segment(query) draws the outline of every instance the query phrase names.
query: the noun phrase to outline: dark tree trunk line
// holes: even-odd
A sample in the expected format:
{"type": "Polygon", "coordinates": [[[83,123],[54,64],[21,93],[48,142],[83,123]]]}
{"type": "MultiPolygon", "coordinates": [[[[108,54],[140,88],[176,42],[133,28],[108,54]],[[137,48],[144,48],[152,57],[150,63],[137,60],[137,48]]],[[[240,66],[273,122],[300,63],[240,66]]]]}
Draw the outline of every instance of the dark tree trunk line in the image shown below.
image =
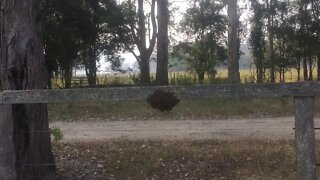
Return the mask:
{"type": "Polygon", "coordinates": [[[270,63],[270,79],[273,84],[275,81],[275,72],[274,55],[274,37],[273,28],[274,18],[271,9],[273,5],[273,0],[267,0],[268,17],[267,18],[268,23],[267,27],[268,31],[269,49],[270,63]]]}
{"type": "Polygon", "coordinates": [[[308,70],[307,59],[306,55],[304,55],[303,60],[303,70],[304,80],[307,81],[308,81],[308,70]]]}
{"type": "Polygon", "coordinates": [[[309,67],[309,75],[308,80],[311,81],[313,80],[313,63],[311,55],[311,54],[310,52],[308,56],[310,57],[308,57],[309,67]]]}
{"type": "Polygon", "coordinates": [[[89,56],[87,57],[88,59],[86,63],[85,62],[86,73],[87,79],[88,77],[88,82],[89,86],[93,87],[96,86],[97,74],[97,59],[95,54],[95,50],[93,48],[93,51],[92,49],[90,53],[89,51],[89,56]]]}
{"type": "Polygon", "coordinates": [[[263,83],[265,76],[265,71],[263,63],[264,60],[262,55],[261,57],[258,57],[260,58],[255,61],[257,61],[256,66],[257,66],[256,69],[257,79],[257,83],[263,83]]]}
{"type": "Polygon", "coordinates": [[[317,58],[317,80],[320,81],[320,53],[318,53],[317,58]]]}
{"type": "Polygon", "coordinates": [[[65,83],[64,87],[68,89],[71,88],[72,82],[72,67],[67,67],[69,68],[65,68],[63,71],[64,79],[64,83],[65,83]]]}
{"type": "Polygon", "coordinates": [[[140,60],[139,64],[140,70],[140,82],[143,84],[149,84],[151,82],[150,75],[150,65],[149,63],[150,55],[147,54],[149,53],[145,51],[141,51],[143,52],[140,52],[140,60]]]}
{"type": "Polygon", "coordinates": [[[168,33],[169,13],[169,5],[168,0],[159,0],[157,1],[158,13],[158,29],[157,50],[157,63],[156,80],[159,85],[169,85],[168,70],[168,48],[169,44],[168,33]]]}
{"type": "Polygon", "coordinates": [[[238,41],[239,40],[238,35],[238,26],[239,22],[237,12],[237,0],[228,0],[228,11],[229,23],[228,44],[228,77],[231,83],[240,83],[239,60],[238,41]]]}
{"type": "MultiPolygon", "coordinates": [[[[0,154],[1,158],[0,163],[0,179],[42,179],[54,177],[56,168],[54,164],[54,159],[51,148],[50,135],[48,123],[47,104],[32,104],[22,105],[10,105],[0,106],[0,135],[0,154]]],[[[48,75],[46,68],[43,52],[43,47],[36,31],[35,22],[35,0],[1,0],[2,7],[1,26],[1,55],[0,63],[1,67],[0,71],[1,75],[1,90],[47,89],[48,75]]]]}

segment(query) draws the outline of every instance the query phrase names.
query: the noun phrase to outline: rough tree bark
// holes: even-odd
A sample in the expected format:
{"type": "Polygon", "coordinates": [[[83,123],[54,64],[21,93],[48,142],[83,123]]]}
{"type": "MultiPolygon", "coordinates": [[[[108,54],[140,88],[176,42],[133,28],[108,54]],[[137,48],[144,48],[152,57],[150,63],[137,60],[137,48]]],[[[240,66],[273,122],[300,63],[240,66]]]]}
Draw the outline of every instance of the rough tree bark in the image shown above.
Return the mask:
{"type": "MultiPolygon", "coordinates": [[[[16,179],[17,177],[15,165],[15,157],[16,159],[14,147],[13,132],[12,106],[5,105],[7,106],[2,105],[0,108],[0,148],[0,179],[16,179]]],[[[1,42],[0,43],[0,52],[4,51],[3,50],[2,46],[3,38],[3,30],[4,26],[3,19],[3,13],[2,9],[4,8],[3,5],[4,5],[2,1],[0,1],[0,6],[1,10],[0,15],[0,23],[1,21],[0,28],[1,28],[0,33],[1,42]]],[[[0,89],[2,89],[1,81],[2,77],[3,67],[1,64],[0,69],[0,75],[1,73],[0,82],[0,89]]],[[[2,56],[1,55],[0,58],[0,62],[2,58],[2,56]]]]}
{"type": "Polygon", "coordinates": [[[240,83],[239,61],[238,42],[238,24],[239,22],[237,12],[237,0],[228,0],[228,16],[229,20],[228,47],[228,77],[231,83],[240,83]]]}
{"type": "MultiPolygon", "coordinates": [[[[0,141],[0,171],[7,169],[7,173],[0,172],[0,179],[42,179],[54,177],[56,168],[54,164],[54,160],[51,148],[50,135],[48,124],[47,104],[29,104],[27,105],[21,104],[19,105],[0,106],[0,132],[1,136],[0,141]],[[11,167],[14,161],[15,167],[11,167]],[[7,141],[8,144],[2,144],[7,141]],[[3,155],[8,152],[7,156],[3,155]]],[[[1,0],[2,7],[1,30],[1,51],[0,68],[1,78],[1,90],[45,89],[47,87],[48,77],[43,52],[43,47],[36,31],[35,12],[35,0],[1,0]]]]}
{"type": "Polygon", "coordinates": [[[168,33],[169,13],[169,5],[168,0],[159,0],[157,1],[158,13],[158,30],[157,51],[157,63],[156,80],[159,85],[167,85],[169,84],[168,75],[168,48],[169,44],[168,33]]]}

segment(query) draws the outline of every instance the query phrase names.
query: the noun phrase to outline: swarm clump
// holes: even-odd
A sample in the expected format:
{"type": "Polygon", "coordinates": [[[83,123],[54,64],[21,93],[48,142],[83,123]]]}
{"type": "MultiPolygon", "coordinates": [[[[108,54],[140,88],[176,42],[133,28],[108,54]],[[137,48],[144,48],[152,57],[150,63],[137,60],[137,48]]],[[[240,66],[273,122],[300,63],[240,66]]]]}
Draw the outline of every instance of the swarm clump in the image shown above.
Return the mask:
{"type": "Polygon", "coordinates": [[[147,98],[147,102],[151,105],[152,108],[160,110],[161,112],[170,111],[178,104],[180,100],[176,97],[175,98],[174,93],[168,92],[161,90],[157,90],[147,98]]]}

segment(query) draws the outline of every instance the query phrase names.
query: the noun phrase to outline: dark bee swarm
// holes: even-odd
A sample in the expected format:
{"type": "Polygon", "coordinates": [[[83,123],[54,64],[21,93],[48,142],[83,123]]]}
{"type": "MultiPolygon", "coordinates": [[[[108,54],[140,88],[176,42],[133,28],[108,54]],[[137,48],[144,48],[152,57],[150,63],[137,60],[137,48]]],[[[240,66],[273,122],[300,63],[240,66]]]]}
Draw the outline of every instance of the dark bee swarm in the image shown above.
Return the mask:
{"type": "Polygon", "coordinates": [[[157,109],[163,112],[167,111],[171,111],[173,108],[174,107],[178,104],[180,100],[176,97],[175,97],[173,93],[164,91],[162,90],[157,90],[147,98],[147,102],[151,105],[152,108],[157,109]]]}

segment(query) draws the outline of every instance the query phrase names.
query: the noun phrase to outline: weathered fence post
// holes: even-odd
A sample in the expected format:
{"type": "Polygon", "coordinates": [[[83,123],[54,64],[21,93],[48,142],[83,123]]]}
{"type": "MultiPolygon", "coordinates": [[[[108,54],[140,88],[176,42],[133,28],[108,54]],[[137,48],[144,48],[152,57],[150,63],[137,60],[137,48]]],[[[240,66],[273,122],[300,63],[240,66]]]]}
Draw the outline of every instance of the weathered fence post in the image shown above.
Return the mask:
{"type": "Polygon", "coordinates": [[[298,180],[316,180],[316,170],[315,147],[315,141],[314,118],[314,97],[294,97],[295,117],[295,136],[296,142],[297,164],[297,174],[298,180]]]}

